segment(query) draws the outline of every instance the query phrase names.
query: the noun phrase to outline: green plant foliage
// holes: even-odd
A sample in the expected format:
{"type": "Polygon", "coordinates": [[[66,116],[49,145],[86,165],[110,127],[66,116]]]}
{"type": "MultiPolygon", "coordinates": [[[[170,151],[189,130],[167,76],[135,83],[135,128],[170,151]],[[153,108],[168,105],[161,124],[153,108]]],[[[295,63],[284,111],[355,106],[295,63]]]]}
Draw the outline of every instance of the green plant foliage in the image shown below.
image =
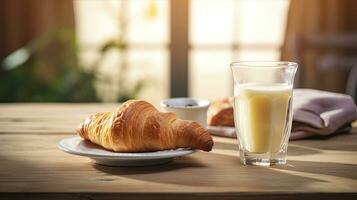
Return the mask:
{"type": "MultiPolygon", "coordinates": [[[[111,49],[125,49],[126,47],[121,41],[109,41],[102,46],[99,50],[99,59],[87,67],[80,66],[77,57],[79,51],[74,32],[66,29],[55,32],[51,32],[44,35],[31,41],[25,46],[18,49],[5,58],[1,63],[0,74],[0,102],[95,102],[99,101],[94,85],[96,81],[100,79],[97,69],[107,52],[111,49]]],[[[144,85],[144,81],[140,81],[131,88],[125,88],[123,84],[118,86],[121,92],[118,95],[117,101],[125,101],[129,99],[136,98],[138,94],[142,89],[144,85]]],[[[127,72],[126,68],[120,69],[120,83],[126,82],[125,75],[127,72]]],[[[110,84],[111,80],[104,78],[110,84]]]]}

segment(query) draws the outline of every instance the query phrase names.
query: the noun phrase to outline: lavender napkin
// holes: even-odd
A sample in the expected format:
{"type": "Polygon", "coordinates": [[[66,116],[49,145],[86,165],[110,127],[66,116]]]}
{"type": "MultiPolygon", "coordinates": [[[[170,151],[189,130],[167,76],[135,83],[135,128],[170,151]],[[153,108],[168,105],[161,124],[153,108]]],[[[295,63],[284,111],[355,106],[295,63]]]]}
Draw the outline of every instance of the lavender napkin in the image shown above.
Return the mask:
{"type": "MultiPolygon", "coordinates": [[[[357,119],[357,108],[352,98],[347,95],[311,89],[294,89],[293,110],[293,123],[290,138],[292,140],[300,139],[318,135],[328,135],[340,132],[346,132],[350,130],[350,123],[357,119]]],[[[236,137],[236,135],[234,127],[207,127],[212,134],[227,137],[236,137]]]]}
{"type": "Polygon", "coordinates": [[[290,139],[297,139],[304,138],[316,135],[329,135],[338,132],[348,131],[350,127],[350,123],[357,119],[357,108],[352,98],[347,95],[329,92],[310,89],[294,89],[293,110],[293,123],[291,137],[290,139]]]}

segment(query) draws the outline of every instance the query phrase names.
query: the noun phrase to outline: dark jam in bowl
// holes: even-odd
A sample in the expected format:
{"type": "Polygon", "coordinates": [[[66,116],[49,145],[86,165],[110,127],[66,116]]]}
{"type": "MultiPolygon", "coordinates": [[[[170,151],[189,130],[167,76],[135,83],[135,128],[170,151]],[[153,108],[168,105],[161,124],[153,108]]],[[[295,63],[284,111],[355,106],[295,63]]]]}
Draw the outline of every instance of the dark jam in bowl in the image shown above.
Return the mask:
{"type": "Polygon", "coordinates": [[[195,108],[208,107],[209,103],[208,101],[204,100],[199,100],[188,98],[171,98],[173,99],[169,99],[161,101],[160,105],[161,104],[162,107],[181,108],[195,108]]]}
{"type": "Polygon", "coordinates": [[[183,107],[193,107],[198,106],[198,104],[187,104],[183,107]]]}

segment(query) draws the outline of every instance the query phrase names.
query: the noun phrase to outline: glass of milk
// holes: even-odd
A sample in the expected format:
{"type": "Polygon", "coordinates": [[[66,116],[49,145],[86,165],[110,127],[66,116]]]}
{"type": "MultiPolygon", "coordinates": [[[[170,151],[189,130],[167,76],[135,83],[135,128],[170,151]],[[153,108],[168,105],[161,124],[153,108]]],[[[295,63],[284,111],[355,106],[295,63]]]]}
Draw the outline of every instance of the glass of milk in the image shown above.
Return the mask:
{"type": "Polygon", "coordinates": [[[233,62],[231,65],[234,81],[234,113],[235,125],[240,151],[240,160],[243,165],[255,165],[268,166],[278,164],[285,164],[289,137],[290,135],[292,120],[292,97],[294,77],[297,69],[297,64],[292,62],[270,62],[249,61],[245,62],[233,62]]]}

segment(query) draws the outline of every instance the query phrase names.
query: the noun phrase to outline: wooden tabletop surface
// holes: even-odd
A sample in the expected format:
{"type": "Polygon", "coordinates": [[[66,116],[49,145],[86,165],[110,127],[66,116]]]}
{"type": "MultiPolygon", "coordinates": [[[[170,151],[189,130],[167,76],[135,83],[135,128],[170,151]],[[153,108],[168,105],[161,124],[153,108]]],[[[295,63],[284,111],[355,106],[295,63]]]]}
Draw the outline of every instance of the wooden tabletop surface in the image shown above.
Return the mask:
{"type": "Polygon", "coordinates": [[[288,164],[284,166],[265,168],[267,167],[242,166],[239,162],[238,147],[235,139],[214,137],[215,145],[213,151],[208,153],[198,152],[189,156],[179,158],[170,164],[147,167],[136,167],[126,168],[101,166],[94,164],[87,158],[68,154],[61,151],[57,148],[57,143],[64,137],[75,134],[74,129],[86,116],[99,111],[110,111],[118,105],[112,104],[0,104],[0,199],[116,199],[120,198],[131,199],[153,199],[157,198],[184,199],[254,199],[258,196],[268,199],[295,199],[299,198],[312,199],[331,199],[336,198],[357,199],[357,128],[353,129],[352,133],[337,135],[322,139],[311,139],[289,142],[288,164]]]}

